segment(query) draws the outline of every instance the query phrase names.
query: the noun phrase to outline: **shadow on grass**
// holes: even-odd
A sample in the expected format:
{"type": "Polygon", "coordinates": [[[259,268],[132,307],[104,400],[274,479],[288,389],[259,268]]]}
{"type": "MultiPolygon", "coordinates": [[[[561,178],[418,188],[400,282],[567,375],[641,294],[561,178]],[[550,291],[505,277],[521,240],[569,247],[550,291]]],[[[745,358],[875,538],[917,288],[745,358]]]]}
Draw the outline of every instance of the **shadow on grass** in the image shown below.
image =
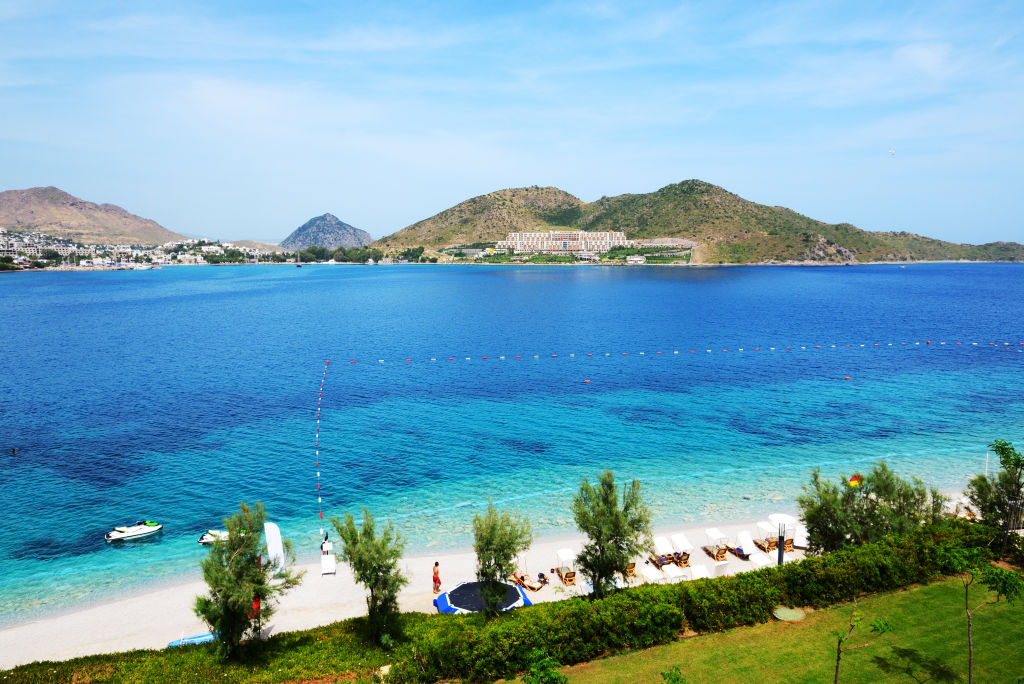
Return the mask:
{"type": "Polygon", "coordinates": [[[926,656],[916,649],[908,648],[893,647],[891,657],[874,656],[872,660],[879,669],[888,674],[903,674],[920,683],[929,682],[954,682],[959,681],[959,677],[950,666],[938,658],[926,656]]]}

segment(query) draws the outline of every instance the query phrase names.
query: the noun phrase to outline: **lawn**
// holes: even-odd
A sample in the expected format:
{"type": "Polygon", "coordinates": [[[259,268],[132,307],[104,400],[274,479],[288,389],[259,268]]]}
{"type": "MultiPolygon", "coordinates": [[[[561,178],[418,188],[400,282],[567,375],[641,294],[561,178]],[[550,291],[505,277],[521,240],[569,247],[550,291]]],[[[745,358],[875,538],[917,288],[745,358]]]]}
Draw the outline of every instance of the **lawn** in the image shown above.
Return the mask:
{"type": "MultiPolygon", "coordinates": [[[[852,603],[809,613],[800,622],[777,622],[680,640],[671,644],[594,661],[563,669],[570,682],[662,682],[660,674],[677,665],[687,682],[728,681],[763,682],[816,682],[833,681],[836,639],[831,632],[848,628],[852,603]]],[[[865,617],[849,642],[855,646],[871,636],[868,626],[875,617],[887,619],[894,631],[883,635],[870,646],[843,655],[840,680],[844,682],[967,682],[967,644],[963,589],[959,580],[950,580],[859,600],[857,612],[865,617]]],[[[975,681],[989,683],[1024,681],[1024,602],[1011,606],[1003,602],[982,609],[974,618],[975,681]]],[[[972,587],[972,606],[984,596],[984,587],[972,587]]]]}

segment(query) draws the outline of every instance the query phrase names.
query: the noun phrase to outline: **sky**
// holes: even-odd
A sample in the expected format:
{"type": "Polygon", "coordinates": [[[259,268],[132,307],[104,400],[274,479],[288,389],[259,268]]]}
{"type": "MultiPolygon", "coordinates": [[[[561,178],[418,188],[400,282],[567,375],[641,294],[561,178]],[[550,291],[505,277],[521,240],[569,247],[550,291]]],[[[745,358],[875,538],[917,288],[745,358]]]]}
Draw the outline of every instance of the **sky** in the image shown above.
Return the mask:
{"type": "Polygon", "coordinates": [[[626,193],[643,193],[695,177],[759,203],[784,206],[826,222],[849,222],[863,229],[907,231],[956,242],[1024,241],[1024,2],[528,2],[200,2],[0,1],[0,190],[53,185],[88,201],[114,203],[179,233],[221,239],[281,240],[309,218],[328,212],[378,238],[481,194],[515,186],[556,186],[586,201],[626,193]]]}

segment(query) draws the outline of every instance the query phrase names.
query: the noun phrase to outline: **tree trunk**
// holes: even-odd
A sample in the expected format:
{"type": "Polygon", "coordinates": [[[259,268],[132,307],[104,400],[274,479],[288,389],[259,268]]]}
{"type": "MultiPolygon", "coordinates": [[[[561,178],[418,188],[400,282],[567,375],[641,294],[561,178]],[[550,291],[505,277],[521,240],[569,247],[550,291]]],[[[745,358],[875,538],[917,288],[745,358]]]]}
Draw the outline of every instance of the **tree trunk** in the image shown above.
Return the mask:
{"type": "Polygon", "coordinates": [[[969,605],[969,598],[968,589],[965,585],[965,604],[967,616],[967,631],[969,655],[968,672],[968,680],[969,684],[973,684],[973,651],[972,628],[972,617],[969,605]]]}
{"type": "Polygon", "coordinates": [[[838,684],[839,679],[840,663],[842,654],[842,650],[841,645],[842,641],[841,640],[837,646],[837,654],[835,667],[834,678],[834,684],[838,684]]]}

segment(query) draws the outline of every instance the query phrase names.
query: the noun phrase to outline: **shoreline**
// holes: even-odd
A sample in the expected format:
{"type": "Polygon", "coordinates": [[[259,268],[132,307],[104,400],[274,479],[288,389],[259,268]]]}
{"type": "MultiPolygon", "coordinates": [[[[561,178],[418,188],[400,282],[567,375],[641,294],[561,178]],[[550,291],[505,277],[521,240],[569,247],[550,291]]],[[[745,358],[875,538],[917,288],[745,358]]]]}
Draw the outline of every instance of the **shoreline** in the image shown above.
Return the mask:
{"type": "MultiPolygon", "coordinates": [[[[168,583],[113,600],[100,596],[95,603],[38,616],[0,628],[0,670],[40,660],[64,660],[81,656],[139,649],[162,649],[172,640],[207,632],[210,628],[192,613],[194,598],[207,590],[202,578],[182,576],[178,582],[168,578],[168,583]]],[[[364,589],[355,583],[348,566],[338,560],[336,575],[321,575],[319,563],[299,562],[293,567],[306,573],[301,584],[279,600],[277,612],[263,628],[266,635],[312,628],[366,614],[364,589]]],[[[475,554],[470,548],[433,553],[418,551],[401,559],[400,567],[409,582],[399,596],[399,607],[402,612],[435,612],[431,583],[433,563],[439,561],[443,592],[461,582],[475,579],[475,554]]],[[[794,510],[783,507],[764,511],[760,518],[729,522],[701,524],[683,522],[659,525],[652,530],[655,537],[683,532],[695,547],[691,554],[691,566],[707,566],[713,576],[713,561],[699,547],[706,543],[705,528],[717,527],[732,540],[741,529],[757,536],[756,522],[775,512],[794,514],[794,510]]],[[[579,532],[568,532],[538,538],[520,558],[519,569],[535,577],[539,571],[548,574],[555,567],[557,549],[570,548],[578,554],[584,538],[579,532]]],[[[547,602],[580,595],[580,587],[563,587],[554,575],[550,584],[537,592],[527,592],[532,602],[547,602]]],[[[752,568],[750,563],[729,555],[728,574],[752,568]]],[[[803,551],[785,555],[787,560],[803,558],[803,551]]],[[[637,559],[637,569],[644,567],[642,559],[637,559]]],[[[633,579],[630,584],[635,586],[643,580],[633,579]]]]}
{"type": "MultiPolygon", "coordinates": [[[[1024,262],[1007,259],[936,259],[909,261],[752,261],[748,263],[715,262],[703,263],[644,263],[640,264],[576,262],[572,263],[478,263],[470,261],[443,263],[382,264],[388,266],[552,266],[558,267],[575,266],[605,266],[614,268],[637,267],[664,268],[736,268],[756,266],[786,266],[795,267],[840,266],[917,266],[931,264],[966,264],[999,263],[1012,264],[1024,262]]],[[[295,266],[295,261],[248,263],[161,263],[159,268],[144,266],[137,268],[129,268],[114,266],[90,266],[31,268],[19,268],[3,272],[72,272],[127,270],[158,270],[171,267],[232,266],[295,266]]],[[[301,265],[306,266],[367,266],[363,263],[345,262],[331,263],[310,261],[301,265]]]]}

